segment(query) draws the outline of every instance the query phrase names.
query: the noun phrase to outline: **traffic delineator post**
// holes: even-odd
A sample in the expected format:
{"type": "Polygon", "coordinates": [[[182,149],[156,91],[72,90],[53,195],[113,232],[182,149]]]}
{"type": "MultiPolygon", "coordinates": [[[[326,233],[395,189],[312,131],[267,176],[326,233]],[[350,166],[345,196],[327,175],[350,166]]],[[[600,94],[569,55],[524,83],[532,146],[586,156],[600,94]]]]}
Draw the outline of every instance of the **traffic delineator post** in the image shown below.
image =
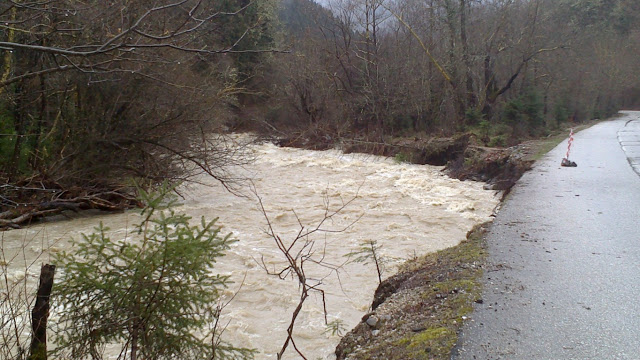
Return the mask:
{"type": "Polygon", "coordinates": [[[566,153],[566,157],[562,159],[561,164],[561,166],[566,167],[577,167],[577,164],[574,162],[569,160],[569,156],[572,144],[574,139],[573,138],[574,133],[572,128],[571,127],[568,142],[568,148],[566,153]]]}

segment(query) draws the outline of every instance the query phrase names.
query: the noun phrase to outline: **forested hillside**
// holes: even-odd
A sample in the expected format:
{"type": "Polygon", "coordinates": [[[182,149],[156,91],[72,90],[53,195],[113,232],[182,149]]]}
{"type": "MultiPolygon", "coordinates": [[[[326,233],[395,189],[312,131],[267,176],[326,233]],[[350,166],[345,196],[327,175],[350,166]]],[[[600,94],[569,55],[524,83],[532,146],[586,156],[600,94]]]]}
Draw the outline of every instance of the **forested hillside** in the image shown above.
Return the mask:
{"type": "Polygon", "coordinates": [[[479,125],[489,132],[495,144],[510,144],[525,136],[538,135],[564,121],[578,121],[610,115],[620,108],[638,105],[638,83],[633,75],[638,60],[640,6],[636,1],[553,0],[480,1],[458,0],[328,0],[324,3],[334,16],[329,22],[326,13],[307,1],[286,0],[290,13],[308,11],[305,15],[287,15],[286,19],[313,20],[312,10],[319,21],[310,23],[302,36],[293,37],[294,56],[284,58],[288,82],[281,96],[285,97],[276,120],[283,121],[288,115],[291,122],[307,121],[307,126],[316,126],[332,132],[363,132],[369,135],[412,134],[416,132],[447,134],[479,125]]]}
{"type": "Polygon", "coordinates": [[[50,211],[64,201],[67,207],[116,209],[134,203],[129,191],[132,178],[145,187],[165,179],[186,180],[202,170],[222,181],[229,180],[226,167],[246,160],[214,135],[231,130],[254,130],[332,144],[345,137],[383,142],[388,136],[445,136],[472,130],[486,146],[508,146],[530,137],[542,136],[565,121],[576,122],[608,116],[623,107],[640,107],[639,59],[640,45],[640,4],[634,0],[324,0],[321,5],[309,0],[166,0],[160,1],[126,0],[87,2],[60,0],[33,2],[20,0],[0,2],[0,165],[2,220],[20,216],[19,205],[39,203],[38,211],[50,211]]]}

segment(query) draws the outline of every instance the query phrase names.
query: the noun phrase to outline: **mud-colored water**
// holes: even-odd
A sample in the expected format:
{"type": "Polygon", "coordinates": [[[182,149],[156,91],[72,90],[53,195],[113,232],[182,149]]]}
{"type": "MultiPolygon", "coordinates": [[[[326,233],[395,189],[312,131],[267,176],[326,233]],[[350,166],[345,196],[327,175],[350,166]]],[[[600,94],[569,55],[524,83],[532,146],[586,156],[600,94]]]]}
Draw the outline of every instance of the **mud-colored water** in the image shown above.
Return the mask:
{"type": "MultiPolygon", "coordinates": [[[[376,240],[380,248],[380,256],[388,262],[385,277],[392,274],[396,265],[408,258],[456,245],[474,225],[488,220],[498,202],[495,192],[483,190],[481,183],[451,179],[443,175],[440,167],[399,164],[390,159],[360,154],[345,155],[337,151],[309,151],[264,144],[251,146],[257,161],[242,170],[252,181],[276,233],[287,243],[295,239],[302,226],[307,230],[316,228],[327,214],[342,208],[337,214],[322,223],[321,230],[302,240],[313,242],[313,258],[329,266],[319,266],[308,260],[305,265],[308,278],[321,283],[320,288],[324,290],[328,321],[340,320],[346,330],[356,325],[369,306],[378,281],[375,264],[350,263],[345,255],[356,250],[365,241],[376,240]]],[[[212,186],[193,185],[183,191],[185,198],[181,209],[193,217],[217,218],[225,233],[232,232],[237,241],[215,270],[230,275],[235,282],[224,296],[231,297],[245,278],[243,285],[223,314],[229,324],[224,338],[237,345],[259,349],[258,359],[274,359],[286,338],[286,329],[300,296],[298,284],[290,278],[284,280],[268,275],[261,265],[262,261],[272,270],[281,270],[285,259],[265,231],[267,223],[249,186],[242,190],[248,197],[235,197],[213,180],[203,177],[202,181],[212,186]]],[[[16,281],[26,273],[35,276],[51,252],[64,248],[69,238],[79,238],[82,232],[89,233],[100,220],[112,229],[112,238],[124,237],[138,216],[132,211],[122,214],[99,215],[49,223],[3,233],[2,248],[7,259],[19,254],[9,264],[8,277],[16,281]],[[34,264],[25,272],[25,263],[34,264]]],[[[328,332],[324,321],[322,296],[312,292],[298,318],[294,332],[296,343],[309,359],[331,359],[339,337],[328,332]]],[[[298,359],[291,347],[284,358],[298,359]]]]}

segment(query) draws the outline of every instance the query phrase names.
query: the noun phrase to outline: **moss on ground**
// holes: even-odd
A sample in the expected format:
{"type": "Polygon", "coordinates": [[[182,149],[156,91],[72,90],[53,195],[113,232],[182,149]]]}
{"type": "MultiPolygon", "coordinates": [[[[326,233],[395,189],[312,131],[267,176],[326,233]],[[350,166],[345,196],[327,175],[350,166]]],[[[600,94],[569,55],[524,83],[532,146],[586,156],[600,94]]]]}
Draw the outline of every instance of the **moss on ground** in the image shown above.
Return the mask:
{"type": "Polygon", "coordinates": [[[481,300],[482,288],[481,283],[482,269],[486,256],[484,241],[485,225],[477,227],[469,233],[467,239],[457,246],[424,256],[406,263],[396,275],[384,281],[376,295],[379,304],[372,313],[365,315],[363,322],[343,338],[336,351],[339,359],[449,359],[453,347],[457,341],[457,334],[466,316],[473,312],[473,303],[481,300]],[[369,316],[375,316],[382,320],[374,328],[365,323],[369,316]]]}

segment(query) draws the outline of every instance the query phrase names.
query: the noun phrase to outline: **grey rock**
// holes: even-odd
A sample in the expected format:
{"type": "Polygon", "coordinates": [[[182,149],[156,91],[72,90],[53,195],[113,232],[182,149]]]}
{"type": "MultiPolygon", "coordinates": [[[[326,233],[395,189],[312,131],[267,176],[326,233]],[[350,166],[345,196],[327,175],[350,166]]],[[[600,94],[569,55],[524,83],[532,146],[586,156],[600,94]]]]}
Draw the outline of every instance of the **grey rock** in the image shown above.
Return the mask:
{"type": "Polygon", "coordinates": [[[374,327],[378,324],[379,320],[376,316],[372,315],[366,321],[367,325],[371,326],[369,327],[374,327]]]}

